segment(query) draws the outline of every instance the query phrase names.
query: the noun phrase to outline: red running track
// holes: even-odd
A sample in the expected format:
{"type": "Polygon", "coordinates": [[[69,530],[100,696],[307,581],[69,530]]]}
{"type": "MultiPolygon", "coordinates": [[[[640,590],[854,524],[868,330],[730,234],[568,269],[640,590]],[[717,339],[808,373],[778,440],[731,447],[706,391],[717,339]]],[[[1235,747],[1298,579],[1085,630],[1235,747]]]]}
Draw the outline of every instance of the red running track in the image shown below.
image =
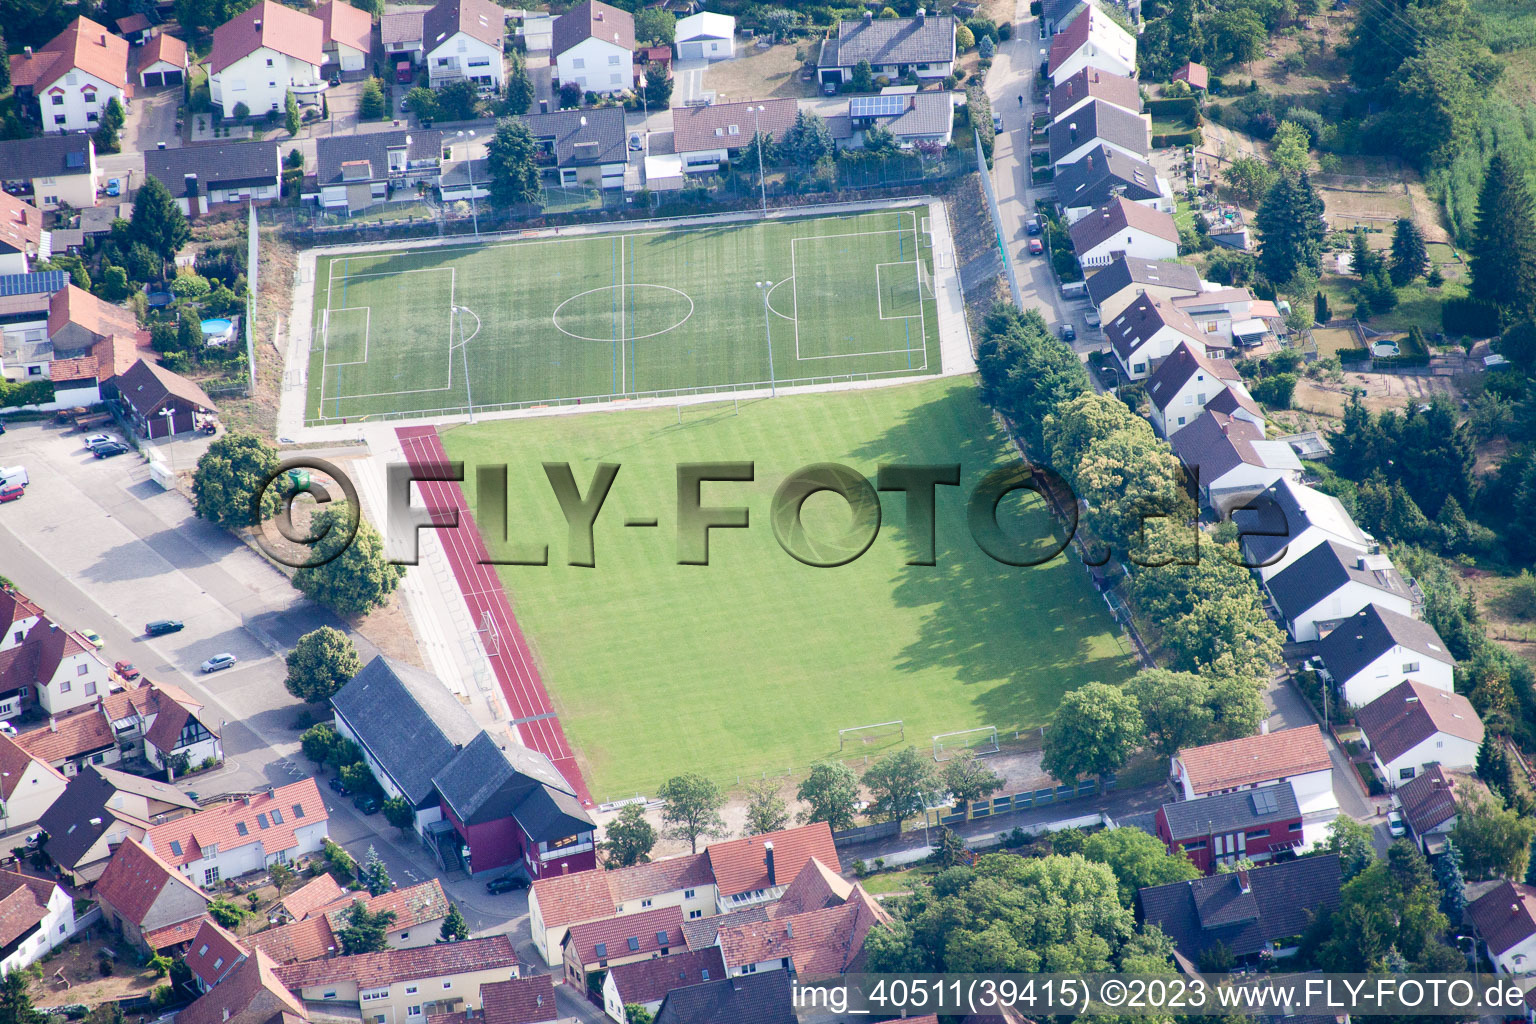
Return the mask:
{"type": "MultiPolygon", "coordinates": [[[[457,511],[458,528],[437,530],[451,567],[475,624],[490,616],[500,638],[498,649],[489,659],[514,720],[522,720],[517,727],[527,746],[547,756],[585,804],[592,804],[590,793],[562,728],[494,566],[485,563],[489,555],[457,481],[417,481],[417,485],[435,521],[448,524],[457,511]]],[[[433,427],[396,428],[406,459],[415,471],[444,466],[449,460],[433,427]]]]}

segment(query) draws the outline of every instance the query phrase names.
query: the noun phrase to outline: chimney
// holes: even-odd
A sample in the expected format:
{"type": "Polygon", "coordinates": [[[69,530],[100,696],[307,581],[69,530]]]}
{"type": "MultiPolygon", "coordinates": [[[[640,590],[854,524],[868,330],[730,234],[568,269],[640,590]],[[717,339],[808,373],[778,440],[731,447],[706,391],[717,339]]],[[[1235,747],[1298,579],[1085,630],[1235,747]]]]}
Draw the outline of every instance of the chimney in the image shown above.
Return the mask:
{"type": "Polygon", "coordinates": [[[568,874],[570,868],[568,860],[567,862],[562,862],[561,866],[562,870],[562,874],[568,874]]]}
{"type": "Polygon", "coordinates": [[[251,798],[249,794],[247,794],[242,797],[242,802],[244,806],[250,806],[251,802],[251,798]]]}
{"type": "Polygon", "coordinates": [[[764,859],[766,867],[769,887],[774,887],[776,884],[776,873],[774,855],[774,846],[772,841],[768,841],[764,843],[765,858],[764,859]]]}
{"type": "Polygon", "coordinates": [[[1260,726],[1260,735],[1267,735],[1269,732],[1269,724],[1267,719],[1261,721],[1260,726]]]}
{"type": "Polygon", "coordinates": [[[1240,868],[1235,871],[1241,893],[1247,894],[1251,892],[1251,884],[1249,872],[1246,868],[1240,868]]]}
{"type": "Polygon", "coordinates": [[[33,56],[33,47],[29,45],[24,47],[24,55],[26,59],[31,59],[33,56]]]}
{"type": "Polygon", "coordinates": [[[599,8],[593,11],[593,20],[597,22],[602,22],[604,19],[603,13],[599,8]]]}
{"type": "Polygon", "coordinates": [[[1074,84],[1070,79],[1066,84],[1066,96],[1069,100],[1073,98],[1074,94],[1074,84]]]}
{"type": "Polygon", "coordinates": [[[104,32],[100,36],[100,41],[99,45],[106,48],[107,42],[107,36],[104,32]]]}
{"type": "Polygon", "coordinates": [[[254,22],[254,28],[257,33],[260,33],[262,26],[262,20],[258,18],[254,22]]]}
{"type": "Polygon", "coordinates": [[[793,923],[791,921],[786,923],[786,938],[793,939],[793,923]]]}
{"type": "Polygon", "coordinates": [[[926,12],[925,8],[919,7],[916,11],[916,17],[919,23],[924,23],[926,18],[926,12]]]}
{"type": "Polygon", "coordinates": [[[55,716],[50,716],[49,721],[49,728],[50,732],[57,733],[57,724],[55,716]]]}
{"type": "Polygon", "coordinates": [[[1069,123],[1069,128],[1071,140],[1075,142],[1077,138],[1078,128],[1076,121],[1069,123]]]}
{"type": "Polygon", "coordinates": [[[873,16],[871,11],[866,8],[863,14],[863,21],[867,24],[872,23],[873,16]]]}

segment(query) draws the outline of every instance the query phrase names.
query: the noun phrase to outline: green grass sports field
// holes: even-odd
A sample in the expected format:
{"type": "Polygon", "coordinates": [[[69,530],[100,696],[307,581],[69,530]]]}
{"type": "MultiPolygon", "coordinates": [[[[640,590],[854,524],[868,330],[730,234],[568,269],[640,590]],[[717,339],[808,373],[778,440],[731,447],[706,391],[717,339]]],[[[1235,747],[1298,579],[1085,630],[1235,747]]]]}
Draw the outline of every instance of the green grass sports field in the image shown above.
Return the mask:
{"type": "MultiPolygon", "coordinates": [[[[1118,683],[1132,671],[1132,660],[1081,567],[1067,555],[1032,569],[996,564],[976,547],[965,524],[965,496],[987,471],[1011,460],[1010,450],[967,377],[886,387],[691,407],[496,421],[452,428],[443,437],[450,458],[464,461],[471,502],[477,464],[507,464],[511,543],[549,543],[549,567],[504,566],[501,575],[547,686],[599,800],[651,792],[669,775],[696,769],[725,784],[839,755],[838,729],[902,719],[906,742],[927,749],[934,734],[995,724],[1001,732],[1047,723],[1064,691],[1094,679],[1118,683]],[[768,518],[772,495],[789,472],[812,462],[843,462],[873,481],[878,464],[960,463],[963,486],[938,488],[936,567],[910,566],[904,495],[883,494],[883,528],[865,555],[839,569],[810,568],[779,548],[768,518]],[[749,507],[750,528],[711,531],[709,566],[676,565],[677,462],[753,460],[754,482],[704,484],[704,505],[749,507]],[[567,566],[567,528],[540,464],[568,461],[584,494],[598,461],[621,465],[597,522],[594,569],[567,566]],[[659,519],[655,529],[625,527],[630,517],[659,519]]],[[[1048,544],[1049,516],[1014,495],[1005,506],[1007,531],[1048,544]]],[[[847,526],[847,506],[823,493],[807,500],[804,518],[812,537],[847,526]]],[[[854,746],[841,754],[855,759],[886,748],[854,746]]],[[[483,523],[487,543],[506,551],[483,523]]]]}
{"type": "Polygon", "coordinates": [[[441,415],[483,409],[846,377],[936,374],[941,369],[925,206],[855,215],[535,239],[319,257],[316,267],[306,422],[311,425],[392,414],[441,415]]]}

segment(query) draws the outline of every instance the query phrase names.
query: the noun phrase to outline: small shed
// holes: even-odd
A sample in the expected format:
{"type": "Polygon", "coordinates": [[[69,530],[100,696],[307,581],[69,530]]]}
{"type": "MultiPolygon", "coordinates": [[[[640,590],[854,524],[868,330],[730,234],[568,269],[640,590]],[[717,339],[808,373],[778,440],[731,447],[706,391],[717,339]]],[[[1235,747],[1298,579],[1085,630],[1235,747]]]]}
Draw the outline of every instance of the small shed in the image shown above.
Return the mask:
{"type": "Polygon", "coordinates": [[[1205,65],[1194,62],[1189,62],[1173,74],[1173,81],[1185,81],[1193,90],[1204,91],[1208,90],[1209,72],[1205,65]]]}
{"type": "Polygon", "coordinates": [[[119,34],[132,45],[143,45],[153,34],[153,27],[147,16],[142,13],[136,13],[117,19],[116,24],[119,34]]]}
{"type": "Polygon", "coordinates": [[[735,17],[713,12],[702,12],[680,19],[676,25],[675,40],[679,59],[725,60],[734,58],[735,17]]]}
{"type": "Polygon", "coordinates": [[[150,439],[188,432],[197,428],[199,417],[216,414],[217,410],[207,395],[193,382],[154,363],[140,359],[119,377],[117,385],[119,396],[138,431],[150,439]]]}

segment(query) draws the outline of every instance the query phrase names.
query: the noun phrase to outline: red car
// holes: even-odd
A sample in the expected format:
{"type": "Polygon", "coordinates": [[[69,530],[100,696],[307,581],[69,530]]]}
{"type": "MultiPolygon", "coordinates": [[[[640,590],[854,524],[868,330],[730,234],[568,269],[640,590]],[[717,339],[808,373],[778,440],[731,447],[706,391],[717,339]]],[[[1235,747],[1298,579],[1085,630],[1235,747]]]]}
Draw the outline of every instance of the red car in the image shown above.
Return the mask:
{"type": "Polygon", "coordinates": [[[25,493],[24,488],[19,485],[14,486],[0,487],[0,503],[10,502],[20,499],[25,493]]]}
{"type": "Polygon", "coordinates": [[[137,679],[141,674],[129,661],[117,661],[114,667],[115,672],[124,679],[130,681],[137,679]]]}
{"type": "Polygon", "coordinates": [[[1043,252],[1043,245],[1041,239],[1037,238],[1030,238],[1028,242],[1028,250],[1031,255],[1041,255],[1043,252]]]}

